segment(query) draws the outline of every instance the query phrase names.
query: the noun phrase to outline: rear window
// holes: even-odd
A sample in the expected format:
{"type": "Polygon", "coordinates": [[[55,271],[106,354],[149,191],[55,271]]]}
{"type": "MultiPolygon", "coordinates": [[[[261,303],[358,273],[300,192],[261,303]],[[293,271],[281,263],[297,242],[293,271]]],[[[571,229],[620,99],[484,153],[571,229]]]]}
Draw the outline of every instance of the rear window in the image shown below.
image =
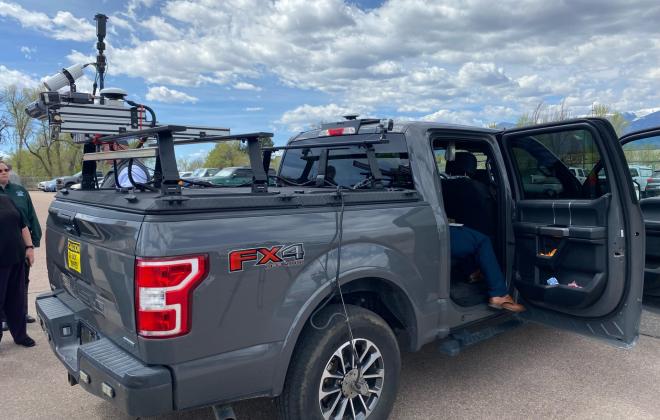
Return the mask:
{"type": "MultiPolygon", "coordinates": [[[[350,146],[333,149],[331,143],[368,140],[375,139],[373,135],[356,135],[352,136],[306,139],[294,144],[316,144],[320,142],[328,142],[328,160],[325,172],[328,185],[333,184],[348,188],[363,184],[371,175],[367,158],[364,148],[357,146],[350,146]]],[[[376,145],[375,150],[378,163],[383,176],[384,186],[390,188],[403,188],[410,189],[414,188],[408,153],[403,134],[391,133],[387,135],[388,143],[376,145]]],[[[319,169],[319,157],[324,148],[288,149],[284,154],[280,168],[280,177],[291,183],[302,185],[314,185],[319,169]]]]}

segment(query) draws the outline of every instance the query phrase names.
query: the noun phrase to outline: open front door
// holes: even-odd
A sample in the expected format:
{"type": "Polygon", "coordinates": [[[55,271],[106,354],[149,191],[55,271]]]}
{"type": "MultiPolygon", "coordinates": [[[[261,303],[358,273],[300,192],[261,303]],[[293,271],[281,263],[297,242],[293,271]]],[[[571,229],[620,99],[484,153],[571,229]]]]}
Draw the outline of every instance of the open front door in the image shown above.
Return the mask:
{"type": "Polygon", "coordinates": [[[618,346],[630,346],[636,341],[639,328],[643,279],[644,232],[642,219],[630,174],[618,139],[611,125],[604,119],[581,119],[530,128],[507,131],[500,136],[514,197],[513,227],[515,246],[512,282],[528,309],[524,316],[534,321],[607,340],[618,346]]]}
{"type": "Polygon", "coordinates": [[[644,219],[646,235],[646,252],[644,290],[644,303],[656,306],[660,305],[660,126],[650,129],[631,133],[621,138],[621,142],[635,186],[640,189],[640,205],[644,219]]]}

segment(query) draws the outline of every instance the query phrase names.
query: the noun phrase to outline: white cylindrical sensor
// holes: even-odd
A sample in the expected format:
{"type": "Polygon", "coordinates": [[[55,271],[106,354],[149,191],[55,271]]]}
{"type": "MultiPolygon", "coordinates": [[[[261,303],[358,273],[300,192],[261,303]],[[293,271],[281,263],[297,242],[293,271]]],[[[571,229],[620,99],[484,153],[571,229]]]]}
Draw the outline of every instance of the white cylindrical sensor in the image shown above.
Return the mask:
{"type": "MultiPolygon", "coordinates": [[[[43,84],[48,91],[56,91],[60,89],[69,85],[69,80],[66,76],[63,71],[48,77],[44,79],[43,84]]],[[[74,81],[83,76],[83,72],[84,64],[75,64],[65,69],[69,73],[74,81]]]]}

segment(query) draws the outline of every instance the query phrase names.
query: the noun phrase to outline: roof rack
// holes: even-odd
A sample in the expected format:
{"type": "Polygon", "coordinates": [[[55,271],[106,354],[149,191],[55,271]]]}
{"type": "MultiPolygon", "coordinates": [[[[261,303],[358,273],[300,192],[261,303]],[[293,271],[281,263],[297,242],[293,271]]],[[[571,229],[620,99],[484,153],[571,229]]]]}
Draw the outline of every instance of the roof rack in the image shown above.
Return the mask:
{"type": "Polygon", "coordinates": [[[166,125],[143,130],[139,130],[95,138],[94,140],[84,143],[83,150],[83,160],[82,183],[83,189],[93,189],[97,161],[112,161],[116,164],[116,160],[129,160],[150,157],[155,157],[156,159],[153,187],[160,190],[163,195],[179,195],[181,191],[180,180],[174,152],[174,146],[180,144],[190,144],[229,141],[246,141],[253,174],[252,193],[259,193],[268,192],[267,186],[268,180],[261,158],[259,140],[263,138],[272,137],[273,133],[259,132],[233,135],[215,136],[205,136],[174,141],[176,134],[187,131],[186,126],[166,125]],[[156,146],[104,152],[98,150],[99,144],[115,142],[132,138],[146,138],[154,138],[156,146]]]}

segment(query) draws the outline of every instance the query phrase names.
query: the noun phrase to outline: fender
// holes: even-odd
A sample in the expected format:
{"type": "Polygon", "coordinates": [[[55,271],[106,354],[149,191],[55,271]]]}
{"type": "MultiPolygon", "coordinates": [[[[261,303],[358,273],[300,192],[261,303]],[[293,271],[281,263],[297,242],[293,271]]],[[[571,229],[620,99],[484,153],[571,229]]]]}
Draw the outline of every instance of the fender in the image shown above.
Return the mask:
{"type": "MultiPolygon", "coordinates": [[[[316,308],[333,292],[336,282],[332,279],[316,290],[299,311],[292,324],[283,343],[272,382],[273,386],[273,395],[279,395],[282,391],[292,354],[300,335],[308,320],[316,308]]],[[[406,297],[407,302],[413,310],[413,318],[411,327],[414,332],[411,338],[413,348],[420,348],[420,330],[425,327],[420,326],[420,310],[416,306],[400,280],[391,272],[384,270],[380,267],[361,267],[342,273],[340,277],[340,284],[344,287],[357,280],[369,278],[388,283],[402,292],[406,297]]],[[[405,322],[411,322],[411,320],[401,320],[405,322]]]]}

